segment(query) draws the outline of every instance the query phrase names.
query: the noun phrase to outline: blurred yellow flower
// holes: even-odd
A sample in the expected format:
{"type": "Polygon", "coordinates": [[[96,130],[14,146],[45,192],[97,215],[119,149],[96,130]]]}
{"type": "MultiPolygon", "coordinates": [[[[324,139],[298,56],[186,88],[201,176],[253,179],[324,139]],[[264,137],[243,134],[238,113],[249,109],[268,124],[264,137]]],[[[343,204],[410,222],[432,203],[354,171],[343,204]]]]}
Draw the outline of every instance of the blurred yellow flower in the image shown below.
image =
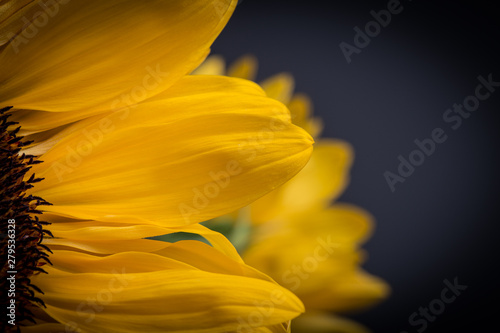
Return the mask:
{"type": "Polygon", "coordinates": [[[283,104],[271,99],[254,83],[236,78],[187,76],[208,54],[210,46],[227,22],[237,3],[227,0],[160,1],[139,2],[130,0],[10,1],[0,3],[0,108],[2,233],[10,235],[2,243],[2,258],[13,258],[2,269],[2,306],[10,306],[8,315],[2,317],[2,331],[12,331],[34,319],[37,325],[23,327],[24,332],[210,332],[233,331],[243,328],[250,322],[262,332],[288,331],[287,322],[303,311],[303,305],[293,294],[263,274],[244,264],[234,248],[223,236],[196,223],[241,208],[279,186],[294,175],[306,164],[312,149],[312,137],[291,122],[289,112],[283,104]],[[196,241],[183,241],[173,244],[145,238],[180,232],[201,234],[212,246],[196,241]],[[255,305],[272,301],[273,311],[254,314],[255,305]],[[254,141],[264,130],[268,135],[254,146],[254,141]]]}
{"type": "MultiPolygon", "coordinates": [[[[281,285],[292,291],[304,302],[307,312],[293,321],[293,332],[368,332],[366,328],[348,319],[332,315],[372,305],[385,298],[389,291],[388,285],[382,280],[367,273],[359,267],[365,256],[359,248],[361,243],[370,236],[373,226],[373,219],[370,214],[358,207],[342,203],[333,203],[348,185],[349,173],[353,158],[353,150],[347,142],[330,139],[316,139],[315,147],[311,158],[305,168],[289,182],[238,212],[211,221],[206,225],[219,230],[225,229],[231,240],[239,249],[246,263],[270,275],[281,285]],[[236,224],[228,229],[227,222],[236,224]]],[[[293,122],[302,127],[315,137],[319,136],[322,128],[321,120],[312,117],[312,104],[307,96],[300,94],[293,95],[294,79],[284,72],[259,83],[269,96],[286,104],[291,112],[293,122]]],[[[229,67],[226,74],[255,81],[257,62],[253,56],[244,56],[229,67]]],[[[201,75],[225,74],[225,62],[220,56],[212,56],[194,72],[201,75]]]]}

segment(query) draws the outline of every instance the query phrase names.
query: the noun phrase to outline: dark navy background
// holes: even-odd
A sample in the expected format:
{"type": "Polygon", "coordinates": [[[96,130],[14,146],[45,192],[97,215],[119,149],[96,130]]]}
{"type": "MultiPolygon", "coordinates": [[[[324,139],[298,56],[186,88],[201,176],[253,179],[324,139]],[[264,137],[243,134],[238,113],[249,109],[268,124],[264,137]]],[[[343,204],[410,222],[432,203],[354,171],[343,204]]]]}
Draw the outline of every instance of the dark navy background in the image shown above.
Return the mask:
{"type": "Polygon", "coordinates": [[[354,146],[356,153],[351,182],[341,201],[354,203],[369,210],[377,219],[375,234],[364,247],[370,253],[365,267],[369,272],[382,277],[392,286],[392,293],[389,299],[375,308],[351,316],[378,333],[416,332],[421,326],[411,326],[407,319],[410,315],[441,295],[444,279],[455,279],[469,287],[429,325],[424,332],[499,331],[495,318],[498,311],[498,257],[499,165],[498,154],[500,87],[455,131],[443,121],[443,113],[455,103],[462,103],[465,97],[474,93],[480,75],[486,77],[492,72],[494,81],[500,81],[499,50],[499,12],[493,6],[494,2],[420,1],[402,0],[403,12],[392,16],[391,22],[358,54],[352,54],[352,62],[348,64],[338,45],[342,42],[354,45],[355,25],[364,30],[364,25],[373,19],[369,11],[386,9],[388,1],[277,1],[246,0],[241,2],[227,27],[213,46],[213,53],[221,54],[231,61],[246,53],[254,53],[260,61],[259,80],[284,70],[290,72],[296,77],[296,90],[309,94],[314,101],[316,114],[323,118],[326,126],[324,136],[345,139],[354,146]],[[397,183],[393,194],[383,176],[384,171],[397,172],[399,154],[406,158],[416,147],[413,140],[428,138],[434,128],[442,128],[448,138],[402,183],[397,183]]]}

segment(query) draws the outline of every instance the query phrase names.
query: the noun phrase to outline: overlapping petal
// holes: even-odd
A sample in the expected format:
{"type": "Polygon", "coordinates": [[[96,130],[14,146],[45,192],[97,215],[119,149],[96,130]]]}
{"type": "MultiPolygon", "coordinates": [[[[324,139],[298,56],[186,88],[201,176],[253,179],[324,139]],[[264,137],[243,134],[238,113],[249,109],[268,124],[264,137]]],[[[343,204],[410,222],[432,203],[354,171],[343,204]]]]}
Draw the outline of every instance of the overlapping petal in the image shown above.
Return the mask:
{"type": "Polygon", "coordinates": [[[287,73],[282,73],[273,76],[261,82],[260,84],[265,91],[268,96],[281,102],[286,104],[290,102],[293,92],[295,85],[293,77],[287,73]]]}
{"type": "Polygon", "coordinates": [[[147,323],[149,332],[218,332],[281,324],[298,315],[303,309],[301,302],[291,293],[256,271],[240,262],[230,259],[208,245],[194,241],[184,241],[173,244],[149,240],[161,244],[165,249],[154,253],[132,252],[123,252],[104,257],[72,251],[55,250],[51,258],[55,266],[46,268],[49,274],[34,277],[33,281],[45,291],[44,300],[47,305],[46,312],[53,318],[62,323],[74,326],[89,332],[138,332],[147,323]]]}
{"type": "Polygon", "coordinates": [[[261,234],[256,235],[254,242],[244,255],[245,262],[268,274],[282,285],[290,289],[300,297],[308,309],[336,311],[344,311],[366,306],[381,300],[388,294],[388,287],[385,282],[360,270],[359,266],[364,259],[364,253],[359,250],[359,245],[370,235],[372,227],[372,217],[364,211],[354,206],[343,204],[336,204],[330,208],[306,215],[300,215],[281,224],[279,220],[259,228],[261,234]]]}
{"type": "MultiPolygon", "coordinates": [[[[360,249],[360,244],[370,236],[373,226],[373,218],[365,211],[353,205],[333,203],[340,195],[349,181],[349,171],[354,156],[350,144],[339,140],[321,139],[316,144],[311,159],[304,169],[290,181],[247,207],[242,215],[247,216],[246,211],[250,209],[251,215],[241,220],[239,211],[209,222],[207,225],[226,232],[236,244],[235,234],[246,235],[244,242],[237,242],[246,262],[273,277],[277,282],[291,290],[304,301],[308,313],[294,320],[294,330],[301,332],[367,333],[367,329],[355,322],[332,315],[331,311],[340,312],[368,306],[385,298],[389,291],[388,285],[382,280],[368,274],[359,268],[365,258],[365,252],[360,249]],[[226,227],[231,221],[235,222],[231,228],[226,227]]],[[[279,74],[260,83],[268,96],[286,103],[290,110],[293,123],[303,128],[315,138],[323,130],[321,120],[312,117],[312,104],[308,96],[301,94],[293,94],[294,80],[287,74],[279,74]]],[[[255,71],[256,63],[244,57],[231,65],[228,74],[248,78],[250,73],[255,71]]]]}
{"type": "Polygon", "coordinates": [[[38,262],[49,274],[30,274],[31,282],[43,290],[44,312],[36,307],[38,324],[27,330],[51,331],[55,330],[95,332],[210,332],[252,330],[260,332],[289,332],[289,321],[305,310],[300,300],[269,277],[246,265],[226,238],[196,223],[246,205],[285,182],[305,165],[311,153],[312,137],[290,122],[290,113],[283,104],[272,100],[256,85],[240,80],[217,77],[185,77],[207,56],[210,45],[226,23],[236,4],[235,0],[186,1],[160,0],[141,2],[126,0],[95,1],[36,0],[32,1],[1,1],[0,6],[0,63],[5,64],[0,75],[0,104],[14,106],[12,119],[23,127],[19,134],[38,141],[22,152],[39,156],[46,163],[34,165],[32,171],[46,180],[29,191],[54,204],[42,207],[55,237],[42,240],[52,251],[52,266],[38,262]],[[144,238],[183,231],[202,235],[209,244],[195,241],[163,242],[144,238]]]}
{"type": "Polygon", "coordinates": [[[34,0],[5,0],[0,3],[0,47],[8,43],[11,38],[11,35],[21,30],[26,23],[21,19],[25,13],[26,6],[30,5],[34,0]]]}
{"type": "Polygon", "coordinates": [[[292,122],[298,126],[304,129],[314,137],[316,137],[322,132],[323,126],[321,119],[316,117],[312,117],[312,103],[310,99],[307,95],[298,93],[293,95],[291,100],[287,105],[290,110],[292,118],[292,122]]]}
{"type": "Polygon", "coordinates": [[[352,148],[348,143],[338,140],[320,140],[316,145],[309,161],[302,171],[289,182],[277,190],[270,193],[252,204],[252,221],[257,224],[265,223],[278,217],[291,216],[308,211],[321,209],[326,207],[343,191],[349,180],[348,173],[352,162],[353,156],[352,148]]]}
{"type": "Polygon", "coordinates": [[[231,243],[221,234],[198,224],[189,225],[178,228],[169,228],[148,224],[131,224],[109,223],[94,221],[86,221],[70,220],[60,217],[46,214],[46,220],[52,222],[51,229],[56,238],[48,238],[44,240],[44,244],[49,245],[53,248],[62,247],[72,247],[76,249],[95,253],[112,254],[120,252],[124,249],[129,250],[137,249],[146,252],[156,251],[163,248],[164,244],[157,242],[150,242],[143,239],[145,238],[182,232],[196,234],[201,236],[207,240],[215,249],[232,259],[241,262],[241,259],[231,243]]]}
{"type": "Polygon", "coordinates": [[[350,272],[337,276],[324,284],[323,288],[311,291],[304,295],[300,295],[301,299],[308,308],[322,310],[340,312],[351,311],[356,309],[365,308],[379,302],[387,297],[390,289],[387,283],[381,279],[368,273],[358,268],[356,271],[350,272]]]}
{"type": "Polygon", "coordinates": [[[33,172],[47,179],[38,185],[35,193],[55,205],[45,207],[47,211],[71,217],[124,223],[141,221],[166,226],[179,226],[198,222],[232,211],[249,203],[280,185],[297,173],[307,162],[312,149],[312,140],[306,132],[291,124],[289,112],[283,105],[264,96],[257,86],[242,80],[221,77],[194,76],[183,79],[166,92],[140,104],[136,108],[111,114],[80,131],[62,139],[43,156],[44,163],[34,167],[33,172]]]}
{"type": "MultiPolygon", "coordinates": [[[[3,105],[12,105],[19,109],[58,112],[54,115],[42,114],[50,120],[51,126],[63,125],[103,110],[117,110],[140,102],[165,90],[183,76],[191,72],[208,54],[210,46],[227,22],[236,5],[236,0],[195,0],[191,1],[157,0],[142,2],[127,0],[99,1],[95,0],[49,1],[32,1],[14,13],[8,7],[12,1],[7,1],[3,13],[6,20],[23,21],[23,25],[2,24],[0,36],[7,35],[10,41],[0,49],[0,62],[2,66],[0,77],[0,100],[3,105]]],[[[24,119],[25,124],[35,126],[35,120],[24,119]]],[[[31,112],[23,118],[42,116],[31,112]]]]}

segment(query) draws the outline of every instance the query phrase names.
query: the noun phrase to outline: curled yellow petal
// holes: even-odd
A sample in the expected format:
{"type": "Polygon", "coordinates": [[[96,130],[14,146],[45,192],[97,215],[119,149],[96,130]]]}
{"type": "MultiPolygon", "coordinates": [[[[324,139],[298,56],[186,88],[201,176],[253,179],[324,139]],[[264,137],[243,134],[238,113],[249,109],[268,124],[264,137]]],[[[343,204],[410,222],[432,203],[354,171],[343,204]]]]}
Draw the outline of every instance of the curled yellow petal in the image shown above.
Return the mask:
{"type": "Polygon", "coordinates": [[[216,250],[205,244],[191,241],[168,244],[169,251],[153,253],[125,252],[103,257],[71,251],[54,251],[52,257],[54,265],[46,268],[48,275],[35,276],[32,281],[43,290],[47,314],[59,322],[90,332],[138,332],[147,321],[148,332],[210,332],[233,331],[265,327],[276,327],[300,314],[304,310],[301,302],[291,293],[269,279],[263,279],[252,268],[223,256],[214,256],[216,250]],[[208,257],[218,262],[216,266],[204,262],[208,257]],[[198,253],[199,257],[190,254],[198,253]]]}
{"type": "Polygon", "coordinates": [[[240,257],[231,243],[221,234],[211,230],[199,224],[188,225],[181,228],[169,228],[148,224],[132,224],[106,223],[95,221],[80,221],[76,222],[72,221],[63,222],[64,219],[60,219],[48,218],[53,221],[50,229],[55,238],[44,238],[44,244],[53,247],[68,247],[89,252],[111,254],[135,249],[147,252],[156,251],[165,248],[169,244],[162,242],[145,241],[145,238],[182,232],[196,234],[201,236],[207,240],[213,247],[231,259],[242,262],[240,257]]]}

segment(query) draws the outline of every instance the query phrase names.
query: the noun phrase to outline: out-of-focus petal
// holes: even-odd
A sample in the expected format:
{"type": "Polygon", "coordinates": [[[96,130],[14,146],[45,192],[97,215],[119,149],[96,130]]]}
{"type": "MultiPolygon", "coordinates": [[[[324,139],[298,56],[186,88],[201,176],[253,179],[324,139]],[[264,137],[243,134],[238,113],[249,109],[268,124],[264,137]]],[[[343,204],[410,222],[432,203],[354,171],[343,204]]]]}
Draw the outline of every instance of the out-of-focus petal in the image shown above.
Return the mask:
{"type": "Polygon", "coordinates": [[[193,71],[192,75],[224,75],[226,66],[224,58],[220,56],[216,55],[211,55],[197,68],[193,71]]]}
{"type": "Polygon", "coordinates": [[[48,275],[33,276],[33,282],[44,291],[43,299],[47,306],[46,311],[50,316],[64,324],[72,325],[89,332],[136,332],[142,330],[147,322],[147,332],[217,332],[277,325],[295,317],[304,310],[301,302],[290,292],[268,279],[260,279],[253,269],[223,256],[211,256],[217,251],[206,244],[193,241],[185,241],[168,245],[171,251],[152,253],[128,252],[102,257],[71,251],[55,251],[51,257],[54,265],[46,268],[48,275]],[[203,262],[208,258],[217,259],[218,264],[214,266],[203,262]],[[188,255],[192,251],[200,256],[188,255]]]}
{"type": "Polygon", "coordinates": [[[365,308],[374,305],[387,297],[391,289],[386,282],[379,278],[369,274],[362,270],[356,272],[351,274],[346,274],[337,278],[332,278],[329,283],[324,285],[315,292],[310,292],[299,296],[308,309],[325,310],[339,312],[350,311],[356,309],[365,308]]]}
{"type": "Polygon", "coordinates": [[[351,146],[347,143],[339,140],[324,139],[316,142],[311,158],[308,163],[301,172],[290,181],[280,188],[255,202],[252,206],[252,221],[257,224],[265,223],[272,220],[278,216],[293,216],[299,213],[312,210],[316,211],[329,205],[331,201],[338,197],[347,185],[349,178],[348,173],[350,169],[353,158],[353,154],[351,146]]]}
{"type": "Polygon", "coordinates": [[[291,100],[287,105],[290,110],[293,123],[304,129],[314,137],[318,136],[321,132],[323,128],[322,122],[320,118],[312,117],[312,103],[310,99],[307,95],[303,94],[294,94],[291,100]]]}
{"type": "Polygon", "coordinates": [[[240,78],[255,81],[256,75],[257,75],[258,63],[257,59],[252,55],[246,55],[239,58],[234,62],[230,66],[227,71],[228,76],[240,78]]]}
{"type": "Polygon", "coordinates": [[[287,73],[282,73],[273,76],[267,79],[260,83],[262,87],[266,92],[269,97],[277,100],[285,104],[289,103],[291,99],[295,85],[293,77],[287,73]]]}

